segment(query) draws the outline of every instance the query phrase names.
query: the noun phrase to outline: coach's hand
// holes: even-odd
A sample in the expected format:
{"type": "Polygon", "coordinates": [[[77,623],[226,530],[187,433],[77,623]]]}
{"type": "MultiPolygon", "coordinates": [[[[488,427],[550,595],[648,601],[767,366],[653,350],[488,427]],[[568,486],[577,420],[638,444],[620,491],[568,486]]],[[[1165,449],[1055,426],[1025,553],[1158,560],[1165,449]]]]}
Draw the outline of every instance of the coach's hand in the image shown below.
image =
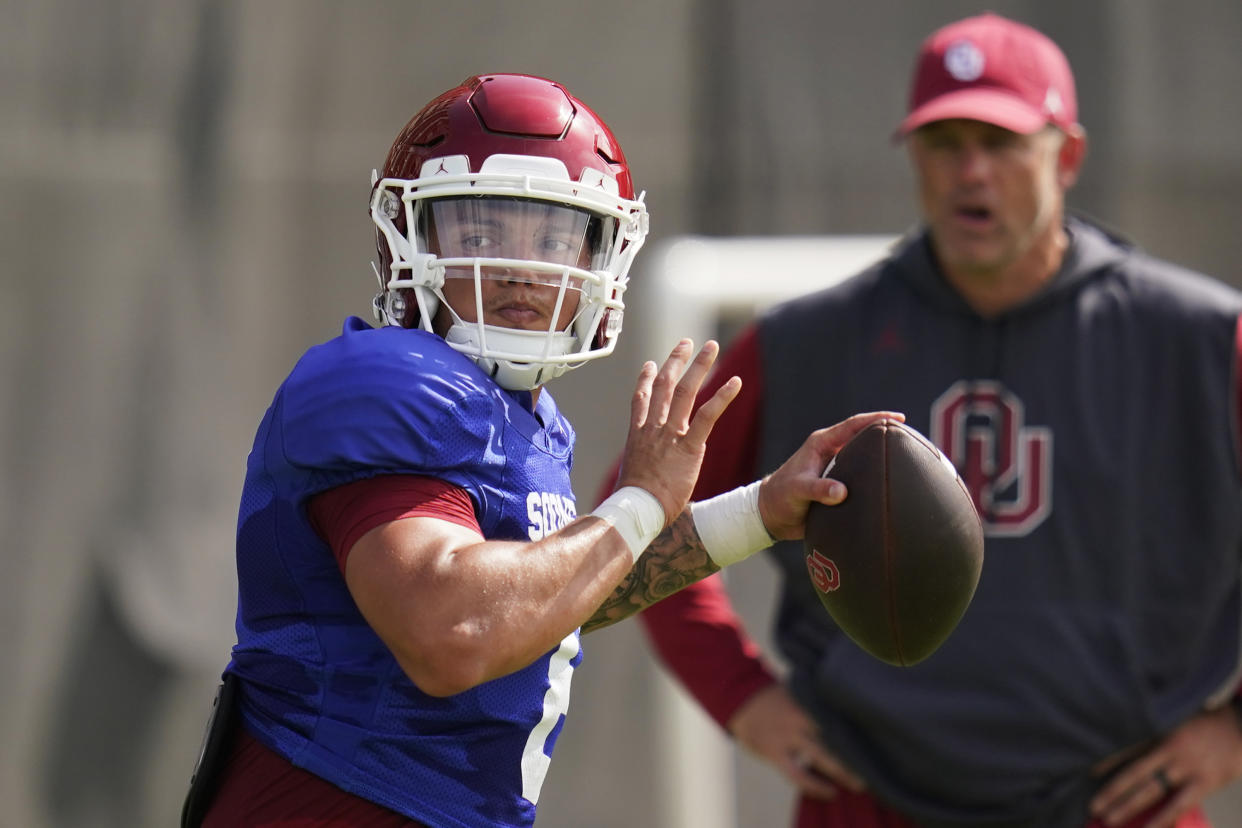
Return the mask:
{"type": "Polygon", "coordinates": [[[727,728],[742,746],[760,758],[768,761],[803,793],[809,796],[826,799],[835,798],[839,785],[855,791],[864,791],[864,781],[854,773],[834,754],[827,749],[819,738],[818,728],[811,717],[801,708],[782,684],[776,683],[756,692],[740,706],[727,723],[727,728]]]}
{"type": "Polygon", "coordinates": [[[706,441],[715,423],[742,387],[740,377],[731,377],[691,416],[696,396],[719,352],[719,344],[709,339],[691,362],[692,341],[684,338],[674,348],[658,372],[653,361],[642,366],[632,402],[629,432],[623,454],[617,487],[636,486],[653,494],[663,507],[667,522],[677,517],[687,505],[696,482],[704,454],[706,441]]]}
{"type": "Polygon", "coordinates": [[[1149,828],[1173,828],[1179,816],[1202,804],[1207,797],[1242,776],[1242,733],[1234,710],[1227,707],[1214,711],[1200,713],[1176,728],[1147,752],[1130,762],[1113,777],[1091,802],[1091,813],[1108,825],[1121,825],[1148,809],[1156,813],[1144,824],[1149,828]]]}

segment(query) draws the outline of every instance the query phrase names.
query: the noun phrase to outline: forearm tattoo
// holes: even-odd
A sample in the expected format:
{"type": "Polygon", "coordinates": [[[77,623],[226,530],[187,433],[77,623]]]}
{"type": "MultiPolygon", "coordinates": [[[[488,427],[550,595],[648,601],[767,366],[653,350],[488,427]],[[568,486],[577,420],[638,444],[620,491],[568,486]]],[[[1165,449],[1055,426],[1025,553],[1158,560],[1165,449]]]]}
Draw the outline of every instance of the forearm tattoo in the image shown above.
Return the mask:
{"type": "Polygon", "coordinates": [[[666,527],[646,549],[624,580],[588,621],[582,625],[581,631],[585,633],[607,626],[630,616],[720,569],[707,554],[697,533],[688,508],[673,523],[666,527]]]}

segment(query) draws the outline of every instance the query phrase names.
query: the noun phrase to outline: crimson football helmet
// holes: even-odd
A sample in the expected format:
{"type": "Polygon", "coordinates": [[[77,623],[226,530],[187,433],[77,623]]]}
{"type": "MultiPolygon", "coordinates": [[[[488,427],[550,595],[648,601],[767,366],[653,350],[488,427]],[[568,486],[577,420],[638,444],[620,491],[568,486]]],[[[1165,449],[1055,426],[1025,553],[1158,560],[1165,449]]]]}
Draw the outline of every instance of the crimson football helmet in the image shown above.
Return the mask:
{"type": "Polygon", "coordinates": [[[377,229],[379,291],[373,303],[377,319],[386,324],[429,330],[441,306],[452,315],[445,338],[451,347],[471,357],[505,389],[532,389],[584,362],[612,353],[620,332],[628,270],[648,231],[648,218],[641,194],[636,200],[628,166],[614,135],[599,117],[558,83],[525,74],[476,75],[432,101],[410,120],[394,141],[381,172],[373,173],[370,213],[377,229]],[[533,331],[483,324],[482,281],[488,279],[518,280],[559,287],[553,320],[572,315],[570,323],[533,331]],[[447,279],[473,280],[477,323],[463,320],[442,293],[447,279]]]}

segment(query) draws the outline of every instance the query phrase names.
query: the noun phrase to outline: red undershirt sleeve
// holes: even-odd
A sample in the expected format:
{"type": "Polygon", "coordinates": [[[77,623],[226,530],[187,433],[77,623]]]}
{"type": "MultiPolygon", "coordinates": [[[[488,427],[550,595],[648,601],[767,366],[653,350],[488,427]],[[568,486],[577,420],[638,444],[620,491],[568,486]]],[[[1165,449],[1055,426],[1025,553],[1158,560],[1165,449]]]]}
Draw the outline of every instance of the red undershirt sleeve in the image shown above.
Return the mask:
{"type": "Polygon", "coordinates": [[[410,475],[382,475],[349,483],[318,494],[308,503],[308,512],[313,528],[330,546],[343,574],[349,552],[357,541],[369,531],[385,523],[409,517],[433,517],[449,521],[473,530],[482,535],[474,510],[473,502],[465,490],[433,477],[410,475]]]}
{"type": "MultiPolygon", "coordinates": [[[[662,662],[723,728],[740,706],[756,692],[778,680],[762,660],[759,648],[747,635],[718,574],[691,585],[644,610],[638,617],[662,662]]],[[[757,329],[753,324],[744,330],[721,358],[699,395],[698,405],[710,397],[726,380],[735,375],[743,379],[742,389],[714,427],[694,495],[698,501],[749,483],[754,479],[762,388],[757,329]]],[[[605,480],[600,500],[613,490],[619,470],[619,460],[605,480]]]]}

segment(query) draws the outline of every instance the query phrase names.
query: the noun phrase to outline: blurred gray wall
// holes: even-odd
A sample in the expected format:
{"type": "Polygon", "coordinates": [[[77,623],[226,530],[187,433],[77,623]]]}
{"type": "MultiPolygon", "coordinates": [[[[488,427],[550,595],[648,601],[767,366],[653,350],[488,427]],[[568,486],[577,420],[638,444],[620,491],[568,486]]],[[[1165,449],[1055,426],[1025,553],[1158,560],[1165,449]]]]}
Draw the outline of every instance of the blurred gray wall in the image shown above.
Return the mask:
{"type": "MultiPolygon", "coordinates": [[[[1,0],[0,10],[0,236],[6,272],[0,282],[0,368],[7,393],[0,415],[0,523],[6,543],[0,579],[0,644],[7,675],[0,687],[0,826],[16,828],[173,825],[213,688],[233,638],[232,533],[246,453],[270,394],[304,348],[336,333],[345,314],[368,314],[374,241],[365,211],[369,179],[399,127],[429,98],[475,72],[522,71],[560,79],[611,123],[653,212],[652,247],[678,234],[762,235],[900,232],[915,219],[905,158],[887,139],[902,110],[914,49],[931,28],[984,7],[963,1],[681,0],[475,2],[260,0],[1,0]]],[[[1079,77],[1081,119],[1093,140],[1087,170],[1070,203],[1123,230],[1151,251],[1238,284],[1242,245],[1242,110],[1242,6],[1233,0],[1043,0],[987,4],[1044,29],[1064,46],[1079,77]]],[[[663,803],[676,789],[707,789],[734,799],[738,826],[786,825],[791,794],[767,768],[739,756],[735,789],[720,790],[711,777],[674,778],[661,754],[663,682],[634,623],[593,634],[541,805],[541,826],[682,826],[662,823],[663,803]]],[[[642,319],[630,318],[617,356],[559,380],[552,389],[581,432],[575,477],[584,510],[623,439],[628,397],[639,363],[653,357],[642,319]]],[[[765,635],[767,606],[762,562],[740,568],[733,586],[756,634],[765,635]]],[[[1242,825],[1239,795],[1229,792],[1211,803],[1219,828],[1242,825]]],[[[641,255],[632,290],[643,290],[641,255]]]]}

